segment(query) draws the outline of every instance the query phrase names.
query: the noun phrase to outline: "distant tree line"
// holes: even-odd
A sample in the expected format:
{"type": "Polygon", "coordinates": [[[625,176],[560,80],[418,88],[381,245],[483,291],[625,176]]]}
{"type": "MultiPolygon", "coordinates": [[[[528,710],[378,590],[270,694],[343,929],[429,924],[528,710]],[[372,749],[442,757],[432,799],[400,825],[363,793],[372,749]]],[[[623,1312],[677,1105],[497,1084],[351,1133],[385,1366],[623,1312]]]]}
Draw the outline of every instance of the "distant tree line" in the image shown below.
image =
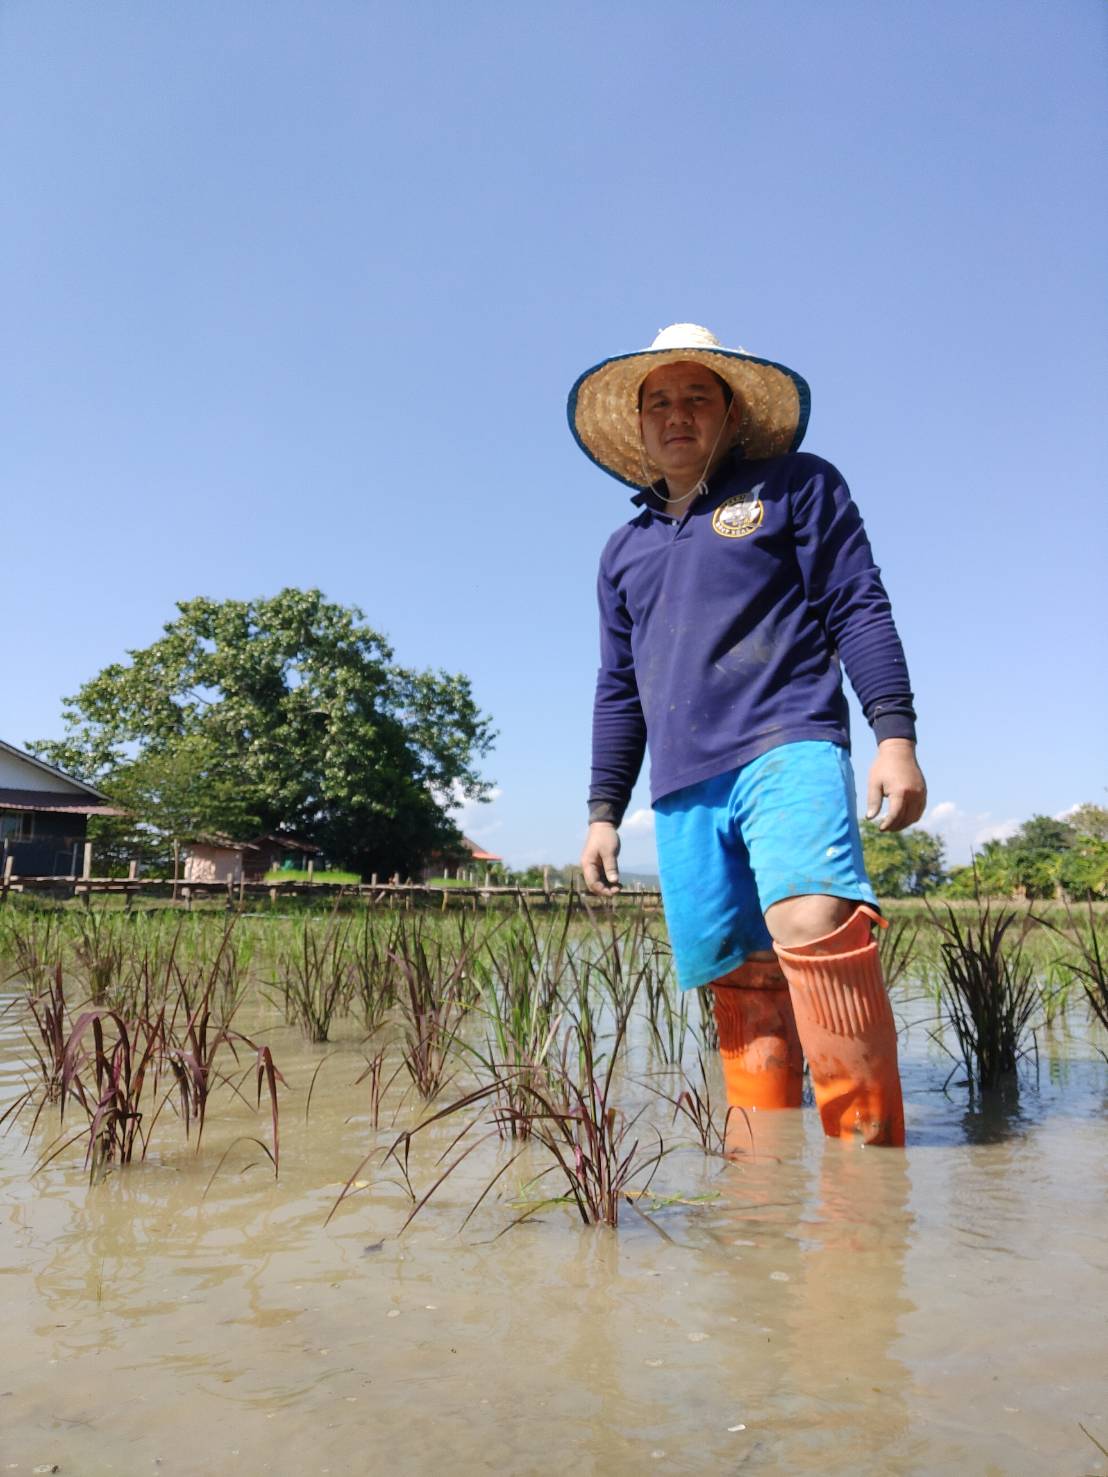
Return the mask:
{"type": "Polygon", "coordinates": [[[1060,895],[1075,901],[1108,899],[1108,808],[1086,802],[1062,819],[1039,815],[1031,817],[1010,838],[986,842],[971,865],[952,869],[945,889],[951,896],[1021,896],[1031,899],[1049,899],[1060,895]]]}
{"type": "Polygon", "coordinates": [[[1087,802],[1063,819],[1037,815],[1024,822],[1010,838],[986,841],[971,863],[946,869],[942,839],[918,827],[896,833],[881,832],[873,822],[862,821],[862,841],[866,867],[878,896],[892,899],[915,897],[937,892],[956,899],[983,896],[1036,899],[1064,897],[1074,901],[1108,899],[1108,809],[1087,802]]]}

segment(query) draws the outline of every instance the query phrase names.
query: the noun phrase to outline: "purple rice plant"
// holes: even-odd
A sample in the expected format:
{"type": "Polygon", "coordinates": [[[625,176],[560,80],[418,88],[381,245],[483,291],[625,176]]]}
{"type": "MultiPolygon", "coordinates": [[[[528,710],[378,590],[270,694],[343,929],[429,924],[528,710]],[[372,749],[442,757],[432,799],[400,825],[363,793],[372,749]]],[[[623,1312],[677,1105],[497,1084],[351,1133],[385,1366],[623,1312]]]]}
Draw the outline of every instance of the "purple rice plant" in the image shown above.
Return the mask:
{"type": "MultiPolygon", "coordinates": [[[[104,1175],[113,1164],[131,1164],[137,1148],[140,1158],[145,1158],[150,1131],[164,1102],[152,1112],[150,1126],[144,1129],[144,1096],[149,1081],[147,1100],[157,1095],[165,1026],[165,1007],[152,1019],[129,1022],[109,1007],[94,1007],[78,1017],[66,1042],[61,1083],[61,1111],[63,1122],[66,1102],[76,1098],[88,1114],[88,1123],[74,1138],[87,1137],[86,1162],[93,1182],[104,1175]],[[91,1050],[86,1048],[86,1036],[91,1036],[91,1050]]],[[[52,1147],[36,1168],[43,1168],[62,1150],[52,1147]]]]}
{"type": "Polygon", "coordinates": [[[629,1115],[613,1101],[613,1081],[630,1014],[631,997],[617,1016],[614,1042],[605,1064],[598,1058],[596,1037],[591,1018],[578,1019],[564,1041],[558,1095],[537,1094],[542,1111],[532,1117],[532,1135],[555,1160],[544,1174],[556,1173],[584,1224],[617,1227],[620,1205],[632,1183],[646,1176],[638,1190],[647,1189],[667,1149],[658,1133],[656,1149],[640,1152],[640,1140],[635,1131],[646,1108],[629,1115]]]}
{"type": "Polygon", "coordinates": [[[373,1055],[365,1057],[366,1068],[355,1080],[354,1086],[359,1086],[368,1081],[369,1085],[369,1107],[370,1125],[375,1130],[379,1129],[382,1104],[387,1092],[405,1065],[401,1060],[390,1074],[386,1074],[387,1046],[380,1046],[373,1055]]]}
{"type": "MultiPolygon", "coordinates": [[[[543,1076],[525,1080],[522,1090],[532,1099],[525,1109],[528,1141],[546,1152],[551,1162],[530,1183],[536,1184],[554,1175],[561,1193],[530,1206],[510,1224],[518,1225],[552,1203],[570,1203],[585,1226],[617,1227],[621,1204],[647,1189],[668,1147],[656,1132],[657,1145],[641,1146],[639,1126],[645,1107],[630,1115],[615,1101],[614,1080],[626,1034],[633,997],[621,997],[622,1007],[617,1010],[613,1041],[606,1059],[600,1054],[594,1017],[591,1013],[576,1014],[543,1076]]],[[[417,1199],[404,1225],[409,1225],[437,1191],[480,1144],[503,1133],[503,1116],[516,1110],[502,1084],[493,1081],[478,1088],[444,1108],[415,1129],[402,1134],[388,1152],[403,1169],[408,1186],[407,1157],[414,1136],[438,1121],[493,1100],[493,1118],[482,1123],[482,1117],[469,1118],[439,1161],[449,1160],[428,1191],[417,1199]]],[[[504,1174],[528,1148],[525,1143],[497,1170],[467,1214],[463,1228],[504,1174]]]]}
{"type": "Polygon", "coordinates": [[[187,1138],[195,1121],[198,1150],[213,1085],[223,1082],[241,1098],[237,1086],[216,1066],[217,1055],[225,1046],[237,1060],[236,1044],[257,1052],[258,1106],[263,1086],[268,1088],[273,1129],[273,1161],[279,1153],[277,1083],[285,1084],[268,1047],[259,1048],[247,1037],[213,1021],[211,1003],[219,975],[213,964],[206,978],[191,981],[178,971],[179,1000],[171,1011],[164,995],[156,1002],[148,989],[134,1012],[126,1013],[109,1006],[93,1006],[71,1019],[66,1002],[61,967],[57,966],[51,990],[28,1001],[38,1040],[27,1031],[42,1082],[24,1095],[20,1107],[35,1103],[34,1123],[48,1102],[58,1102],[61,1132],[42,1154],[35,1169],[42,1169],[73,1143],[87,1138],[85,1159],[93,1182],[115,1167],[145,1158],[154,1126],[176,1091],[187,1138]],[[86,1120],[79,1130],[66,1138],[66,1111],[75,1111],[86,1120]]]}
{"type": "Polygon", "coordinates": [[[64,989],[62,967],[60,963],[55,968],[53,980],[47,990],[37,996],[28,995],[27,1007],[37,1032],[37,1039],[25,1027],[25,1032],[38,1066],[46,1101],[53,1102],[61,1096],[66,1044],[68,1037],[68,1015],[64,989]]]}

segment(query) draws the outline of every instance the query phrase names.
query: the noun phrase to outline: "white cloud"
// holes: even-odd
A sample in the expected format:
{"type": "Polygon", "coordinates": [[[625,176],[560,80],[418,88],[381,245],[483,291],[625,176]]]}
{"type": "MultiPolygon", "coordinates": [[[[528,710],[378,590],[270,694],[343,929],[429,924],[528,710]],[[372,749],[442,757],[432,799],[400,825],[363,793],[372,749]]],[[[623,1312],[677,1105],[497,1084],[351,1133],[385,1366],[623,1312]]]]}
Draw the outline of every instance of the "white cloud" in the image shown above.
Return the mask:
{"type": "Polygon", "coordinates": [[[467,798],[462,794],[460,787],[456,781],[447,802],[447,807],[462,816],[469,815],[479,815],[485,812],[490,804],[501,798],[503,792],[500,787],[494,786],[489,790],[485,800],[479,800],[467,798]]]}
{"type": "Polygon", "coordinates": [[[981,847],[989,840],[1005,840],[1014,835],[1021,825],[1021,821],[1015,817],[1003,821],[985,824],[974,834],[974,844],[981,847]]]}
{"type": "Polygon", "coordinates": [[[494,804],[503,794],[502,788],[495,786],[491,788],[485,800],[467,798],[462,794],[460,786],[455,782],[450,795],[445,799],[446,808],[453,813],[453,820],[461,831],[475,841],[483,841],[503,829],[503,820],[497,817],[494,804]]]}
{"type": "Polygon", "coordinates": [[[994,819],[989,812],[969,812],[952,800],[944,800],[931,807],[921,822],[923,828],[941,837],[944,843],[947,866],[967,865],[973,854],[989,840],[1006,839],[1016,832],[1021,824],[1018,818],[994,819]]]}
{"type": "Polygon", "coordinates": [[[653,809],[640,807],[624,818],[621,828],[621,832],[626,835],[640,835],[653,834],[655,821],[653,809]]]}

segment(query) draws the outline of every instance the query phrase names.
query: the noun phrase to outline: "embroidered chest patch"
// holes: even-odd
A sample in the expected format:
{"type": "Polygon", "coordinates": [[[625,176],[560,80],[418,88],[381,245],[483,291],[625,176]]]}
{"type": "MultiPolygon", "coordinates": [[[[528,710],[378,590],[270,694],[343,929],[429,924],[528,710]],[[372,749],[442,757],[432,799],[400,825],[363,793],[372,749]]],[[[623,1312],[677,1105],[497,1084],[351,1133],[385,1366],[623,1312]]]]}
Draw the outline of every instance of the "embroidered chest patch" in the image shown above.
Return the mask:
{"type": "Polygon", "coordinates": [[[750,493],[743,493],[725,500],[715,511],[712,518],[712,529],[723,538],[742,538],[754,532],[761,524],[764,512],[764,505],[760,499],[752,499],[750,493]]]}

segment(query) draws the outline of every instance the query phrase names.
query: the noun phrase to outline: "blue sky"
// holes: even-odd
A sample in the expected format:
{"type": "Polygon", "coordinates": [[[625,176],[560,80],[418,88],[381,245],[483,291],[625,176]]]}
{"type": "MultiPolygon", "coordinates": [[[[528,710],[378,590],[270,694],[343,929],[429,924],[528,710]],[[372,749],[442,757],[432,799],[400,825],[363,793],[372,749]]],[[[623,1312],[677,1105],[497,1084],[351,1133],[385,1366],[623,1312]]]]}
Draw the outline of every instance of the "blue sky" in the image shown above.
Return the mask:
{"type": "MultiPolygon", "coordinates": [[[[599,548],[628,512],[627,492],[581,457],[564,425],[565,392],[587,364],[646,344],[663,324],[689,319],[806,375],[814,396],[807,446],[841,466],[863,511],[910,658],[935,827],[958,862],[971,844],[1031,814],[1108,798],[1104,646],[1108,210],[1101,171],[1108,152],[1108,13],[1099,0],[783,3],[427,4],[195,0],[185,5],[6,0],[0,7],[0,266],[6,348],[0,367],[5,621],[0,736],[13,743],[60,734],[60,700],[107,663],[154,639],[182,597],[255,597],[297,584],[361,606],[404,663],[465,671],[501,734],[487,769],[500,791],[493,805],[462,815],[467,831],[516,865],[574,858],[582,837],[596,643],[593,585],[599,548]]],[[[653,843],[642,785],[625,832],[625,865],[653,867],[653,843]]],[[[856,768],[864,776],[872,740],[856,720],[856,768]]]]}

